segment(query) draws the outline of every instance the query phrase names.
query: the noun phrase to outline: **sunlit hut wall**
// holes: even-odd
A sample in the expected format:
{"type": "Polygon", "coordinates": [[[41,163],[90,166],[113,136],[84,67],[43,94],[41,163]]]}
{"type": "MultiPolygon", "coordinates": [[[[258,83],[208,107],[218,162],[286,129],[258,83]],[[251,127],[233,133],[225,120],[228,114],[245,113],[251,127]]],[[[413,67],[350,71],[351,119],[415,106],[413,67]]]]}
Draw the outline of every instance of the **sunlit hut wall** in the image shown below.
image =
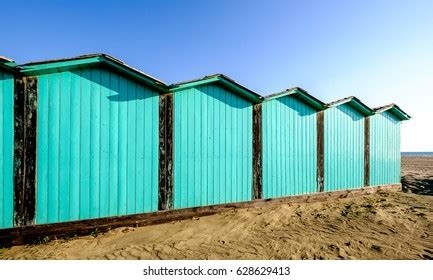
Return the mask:
{"type": "Polygon", "coordinates": [[[227,77],[219,74],[168,86],[108,55],[96,54],[68,59],[30,63],[19,66],[6,59],[0,60],[0,203],[0,228],[99,218],[226,203],[318,192],[359,188],[369,185],[385,185],[399,182],[400,164],[400,122],[410,118],[395,105],[389,105],[372,111],[353,96],[325,105],[298,87],[265,99],[227,77]]]}
{"type": "Polygon", "coordinates": [[[213,75],[197,80],[182,83],[171,86],[174,102],[174,208],[181,208],[252,200],[253,166],[253,104],[260,102],[260,96],[222,75],[213,75]]]}
{"type": "Polygon", "coordinates": [[[400,183],[401,179],[400,169],[401,165],[400,136],[400,130],[401,122],[410,118],[407,114],[394,104],[389,105],[374,109],[375,115],[369,117],[370,129],[370,180],[369,185],[373,186],[400,183]]]}
{"type": "Polygon", "coordinates": [[[298,88],[294,88],[267,97],[262,105],[263,125],[263,198],[269,198],[310,193],[318,192],[317,173],[317,112],[321,110],[325,109],[325,105],[302,89],[298,88]]]}
{"type": "Polygon", "coordinates": [[[109,56],[97,54],[62,60],[25,64],[22,68],[22,74],[36,77],[38,86],[37,117],[37,162],[36,211],[35,224],[41,224],[156,211],[158,203],[158,131],[159,97],[163,84],[157,80],[138,71],[109,56]]]}
{"type": "Polygon", "coordinates": [[[14,146],[14,85],[13,62],[0,56],[0,228],[7,228],[13,226],[13,162],[14,158],[13,154],[14,146]]]}
{"type": "Polygon", "coordinates": [[[350,97],[327,104],[329,109],[324,111],[324,191],[330,191],[360,188],[365,185],[365,174],[364,170],[365,160],[365,117],[372,115],[373,111],[355,97],[350,97]]]}

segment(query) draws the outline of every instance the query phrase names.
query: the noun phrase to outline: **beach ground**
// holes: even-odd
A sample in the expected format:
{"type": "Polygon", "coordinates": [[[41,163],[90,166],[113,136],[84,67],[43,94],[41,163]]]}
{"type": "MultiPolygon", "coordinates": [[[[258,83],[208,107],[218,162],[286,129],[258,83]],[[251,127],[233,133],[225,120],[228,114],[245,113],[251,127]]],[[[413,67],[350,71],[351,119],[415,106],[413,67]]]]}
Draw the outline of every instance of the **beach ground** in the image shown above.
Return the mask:
{"type": "Polygon", "coordinates": [[[45,244],[18,246],[0,249],[0,259],[433,259],[433,157],[402,157],[402,177],[403,191],[389,190],[365,196],[305,204],[285,204],[246,209],[232,210],[211,216],[159,225],[137,228],[127,227],[115,229],[103,234],[75,238],[68,240],[53,240],[45,244]]]}

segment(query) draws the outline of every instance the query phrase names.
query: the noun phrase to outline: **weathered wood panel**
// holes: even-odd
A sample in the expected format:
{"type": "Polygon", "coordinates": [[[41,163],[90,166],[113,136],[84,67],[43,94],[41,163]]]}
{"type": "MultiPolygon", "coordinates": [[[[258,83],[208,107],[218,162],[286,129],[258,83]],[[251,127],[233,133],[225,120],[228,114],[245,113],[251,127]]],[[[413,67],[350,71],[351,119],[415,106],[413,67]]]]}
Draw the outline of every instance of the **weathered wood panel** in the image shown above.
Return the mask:
{"type": "Polygon", "coordinates": [[[14,159],[15,164],[14,169],[14,214],[15,225],[18,226],[33,224],[35,216],[36,194],[35,186],[36,178],[36,148],[37,126],[37,78],[33,77],[16,77],[15,82],[14,112],[15,126],[14,159]]]}
{"type": "Polygon", "coordinates": [[[173,98],[172,94],[165,94],[160,96],[159,129],[159,181],[158,210],[168,210],[173,208],[173,98]]]}
{"type": "Polygon", "coordinates": [[[364,132],[364,137],[365,135],[364,142],[364,162],[365,160],[364,169],[364,186],[369,186],[370,184],[370,121],[369,117],[366,117],[365,120],[364,125],[365,123],[364,132]]]}
{"type": "Polygon", "coordinates": [[[262,157],[263,153],[262,146],[262,132],[263,134],[262,125],[262,104],[256,104],[253,108],[253,199],[259,199],[263,198],[263,180],[262,163],[263,165],[262,157]]]}
{"type": "Polygon", "coordinates": [[[324,189],[324,155],[325,157],[324,148],[324,115],[324,111],[321,111],[317,113],[317,175],[318,191],[323,193],[324,189]]]}

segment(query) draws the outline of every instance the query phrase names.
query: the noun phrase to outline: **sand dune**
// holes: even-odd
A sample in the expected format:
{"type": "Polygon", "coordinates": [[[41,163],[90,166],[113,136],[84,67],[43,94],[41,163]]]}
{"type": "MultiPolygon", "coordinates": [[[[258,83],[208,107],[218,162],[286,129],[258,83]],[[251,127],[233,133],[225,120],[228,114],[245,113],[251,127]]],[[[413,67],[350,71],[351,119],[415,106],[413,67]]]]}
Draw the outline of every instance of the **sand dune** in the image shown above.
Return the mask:
{"type": "MultiPolygon", "coordinates": [[[[306,204],[287,204],[257,208],[234,210],[202,218],[140,228],[119,228],[97,236],[90,236],[66,240],[52,241],[46,244],[21,246],[1,250],[0,259],[433,259],[433,196],[418,194],[422,180],[431,180],[433,176],[433,158],[421,159],[403,159],[404,185],[411,193],[399,191],[381,191],[372,195],[339,200],[306,204]]],[[[433,187],[422,185],[422,193],[433,187]]]]}

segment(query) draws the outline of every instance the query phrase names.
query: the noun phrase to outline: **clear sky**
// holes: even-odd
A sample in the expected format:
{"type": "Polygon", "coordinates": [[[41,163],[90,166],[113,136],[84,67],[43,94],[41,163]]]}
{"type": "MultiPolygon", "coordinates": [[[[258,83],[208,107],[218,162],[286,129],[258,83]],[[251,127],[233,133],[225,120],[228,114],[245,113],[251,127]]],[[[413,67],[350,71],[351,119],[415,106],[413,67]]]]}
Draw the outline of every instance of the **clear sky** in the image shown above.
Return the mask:
{"type": "Polygon", "coordinates": [[[59,1],[2,1],[0,23],[2,34],[0,41],[0,55],[9,57],[21,63],[37,60],[68,57],[89,53],[102,52],[110,54],[143,71],[169,83],[177,82],[214,73],[223,73],[264,96],[294,86],[301,87],[325,102],[352,95],[356,95],[369,106],[374,107],[395,102],[414,118],[402,125],[402,151],[433,151],[433,0],[384,1],[295,1],[213,0],[108,1],[59,1]]]}

